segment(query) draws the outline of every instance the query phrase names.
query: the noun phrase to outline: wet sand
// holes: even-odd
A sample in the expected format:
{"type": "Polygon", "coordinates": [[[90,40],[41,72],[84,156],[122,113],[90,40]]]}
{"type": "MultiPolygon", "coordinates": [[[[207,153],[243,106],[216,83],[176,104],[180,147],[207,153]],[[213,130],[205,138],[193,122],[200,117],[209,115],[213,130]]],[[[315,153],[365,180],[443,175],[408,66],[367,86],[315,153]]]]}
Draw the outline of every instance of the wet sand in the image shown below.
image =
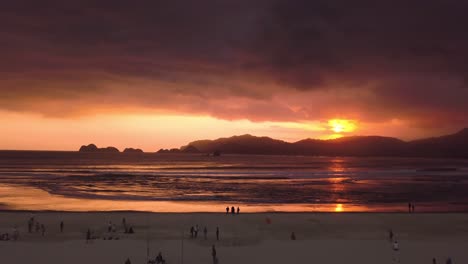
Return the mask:
{"type": "Polygon", "coordinates": [[[128,256],[133,263],[147,263],[147,244],[153,259],[160,250],[168,263],[212,263],[211,246],[215,244],[220,264],[229,263],[333,263],[343,263],[380,264],[393,263],[394,254],[391,243],[388,239],[388,229],[392,229],[400,246],[400,263],[431,263],[434,256],[439,263],[445,263],[446,257],[452,257],[453,263],[468,263],[468,214],[417,214],[339,213],[261,213],[232,215],[209,213],[188,213],[184,214],[119,212],[106,213],[24,212],[0,212],[0,233],[12,233],[16,224],[20,234],[18,241],[0,241],[0,255],[1,263],[15,264],[38,263],[50,264],[99,263],[124,263],[128,256]],[[46,231],[43,237],[40,232],[28,233],[28,220],[33,214],[36,221],[45,225],[46,231]],[[124,234],[122,222],[125,217],[128,226],[132,226],[136,234],[124,234]],[[87,244],[85,240],[88,227],[98,239],[87,244]],[[199,228],[198,238],[190,238],[190,227],[198,224],[199,228]],[[116,225],[117,231],[111,234],[107,232],[109,221],[116,225]],[[220,241],[216,240],[215,232],[217,225],[220,230],[220,241]],[[206,225],[209,236],[204,240],[203,230],[206,225]],[[60,221],[64,221],[64,232],[60,234],[60,221]],[[291,232],[295,232],[296,240],[291,240],[291,232]],[[113,240],[102,239],[111,235],[113,240]]]}

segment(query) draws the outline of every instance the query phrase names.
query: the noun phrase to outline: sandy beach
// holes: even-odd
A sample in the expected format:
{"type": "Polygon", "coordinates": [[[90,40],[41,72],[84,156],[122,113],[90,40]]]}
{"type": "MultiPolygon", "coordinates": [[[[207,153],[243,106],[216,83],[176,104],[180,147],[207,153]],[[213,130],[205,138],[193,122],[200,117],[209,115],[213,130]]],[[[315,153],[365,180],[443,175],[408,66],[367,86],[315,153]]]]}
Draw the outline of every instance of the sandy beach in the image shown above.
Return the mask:
{"type": "Polygon", "coordinates": [[[0,233],[13,233],[16,224],[20,235],[17,241],[0,241],[0,255],[1,263],[15,264],[38,263],[56,264],[63,263],[124,263],[128,257],[133,263],[147,263],[147,244],[150,256],[153,260],[160,251],[168,263],[212,263],[211,250],[212,245],[216,246],[219,263],[357,263],[394,263],[393,259],[395,255],[388,237],[388,230],[392,229],[400,246],[399,257],[402,263],[431,263],[434,256],[439,263],[444,263],[449,256],[455,263],[468,263],[468,214],[389,214],[355,213],[266,213],[233,215],[205,213],[170,214],[123,212],[101,213],[20,212],[1,212],[0,217],[0,233]],[[28,233],[28,220],[32,217],[45,227],[44,237],[40,232],[28,233]],[[86,243],[86,234],[88,227],[97,238],[90,243],[86,243]],[[125,217],[127,228],[131,226],[135,230],[135,234],[125,234],[122,222],[125,217]],[[198,238],[190,238],[190,227],[199,226],[198,238]],[[115,225],[116,231],[108,233],[109,222],[115,225]],[[216,241],[216,226],[220,231],[220,240],[216,241]],[[60,232],[60,221],[64,221],[64,231],[60,232]],[[206,225],[208,231],[206,241],[203,230],[206,225]],[[292,231],[296,236],[296,240],[291,240],[292,231]],[[112,240],[103,239],[112,236],[112,240]]]}

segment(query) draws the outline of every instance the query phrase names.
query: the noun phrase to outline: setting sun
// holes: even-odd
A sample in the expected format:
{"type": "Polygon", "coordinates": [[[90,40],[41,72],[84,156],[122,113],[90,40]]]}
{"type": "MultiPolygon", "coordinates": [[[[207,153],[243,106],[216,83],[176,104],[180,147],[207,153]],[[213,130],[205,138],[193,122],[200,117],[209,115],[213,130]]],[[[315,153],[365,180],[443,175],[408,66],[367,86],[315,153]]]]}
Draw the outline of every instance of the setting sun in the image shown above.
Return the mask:
{"type": "Polygon", "coordinates": [[[328,121],[328,125],[333,132],[337,133],[341,133],[352,132],[356,130],[356,122],[352,120],[333,119],[328,121]]]}
{"type": "Polygon", "coordinates": [[[342,212],[343,210],[343,205],[341,204],[337,204],[335,208],[335,212],[342,212]]]}

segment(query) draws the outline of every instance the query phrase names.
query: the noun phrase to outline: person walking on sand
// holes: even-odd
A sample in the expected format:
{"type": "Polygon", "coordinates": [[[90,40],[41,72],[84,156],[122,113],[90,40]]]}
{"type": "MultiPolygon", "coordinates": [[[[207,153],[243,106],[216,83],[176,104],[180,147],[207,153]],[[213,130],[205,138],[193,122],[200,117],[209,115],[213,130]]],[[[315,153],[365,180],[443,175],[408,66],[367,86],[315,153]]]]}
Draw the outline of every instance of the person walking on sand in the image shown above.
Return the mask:
{"type": "Polygon", "coordinates": [[[60,223],[60,232],[63,233],[64,226],[64,222],[62,220],[60,223]]]}
{"type": "Polygon", "coordinates": [[[235,208],[233,205],[231,208],[231,214],[235,214],[235,208]]]}
{"type": "Polygon", "coordinates": [[[438,264],[436,262],[436,258],[433,258],[432,260],[432,264],[438,264]]]}
{"type": "Polygon", "coordinates": [[[125,264],[131,264],[131,262],[129,258],[127,258],[127,261],[126,259],[125,264]]]}
{"type": "Polygon", "coordinates": [[[13,232],[13,240],[15,241],[19,239],[19,231],[17,227],[18,226],[15,226],[13,232]]]}
{"type": "Polygon", "coordinates": [[[88,229],[86,235],[86,243],[89,243],[91,239],[91,233],[90,229],[88,229]]]}
{"type": "Polygon", "coordinates": [[[229,207],[226,207],[226,214],[229,214],[229,207]]]}
{"type": "Polygon", "coordinates": [[[393,246],[394,255],[393,260],[399,263],[400,262],[399,253],[399,245],[397,241],[394,241],[393,246]]]}
{"type": "Polygon", "coordinates": [[[240,212],[240,208],[238,206],[237,208],[237,214],[241,213],[240,212]]]}
{"type": "Polygon", "coordinates": [[[213,263],[216,264],[217,262],[217,254],[216,249],[214,244],[212,247],[212,253],[213,263]]]}
{"type": "Polygon", "coordinates": [[[217,227],[216,230],[216,238],[218,242],[219,240],[219,227],[217,227]]]}
{"type": "Polygon", "coordinates": [[[31,217],[28,222],[28,233],[32,233],[34,223],[34,219],[31,217]]]}
{"type": "Polygon", "coordinates": [[[204,233],[204,239],[207,240],[207,227],[205,226],[203,231],[204,233]]]}
{"type": "Polygon", "coordinates": [[[192,225],[190,229],[191,238],[195,237],[194,236],[194,228],[192,225]]]}

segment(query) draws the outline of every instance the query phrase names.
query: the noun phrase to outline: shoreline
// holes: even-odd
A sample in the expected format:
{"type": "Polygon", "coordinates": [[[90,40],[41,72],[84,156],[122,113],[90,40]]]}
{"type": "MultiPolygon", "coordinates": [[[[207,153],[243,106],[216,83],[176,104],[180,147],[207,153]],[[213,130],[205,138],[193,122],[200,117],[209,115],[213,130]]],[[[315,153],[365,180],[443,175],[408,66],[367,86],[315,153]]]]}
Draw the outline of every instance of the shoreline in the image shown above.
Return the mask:
{"type": "MultiPolygon", "coordinates": [[[[260,211],[258,212],[242,212],[241,215],[257,215],[280,214],[300,214],[306,215],[310,214],[327,215],[350,214],[362,215],[366,214],[373,215],[383,214],[408,215],[416,214],[421,215],[447,215],[454,214],[452,215],[464,214],[468,215],[468,211],[425,211],[408,213],[403,211],[354,211],[344,212],[322,211],[260,211]]],[[[88,214],[99,213],[118,214],[127,213],[140,214],[181,215],[201,214],[212,215],[231,215],[231,213],[227,214],[222,212],[201,211],[181,212],[165,212],[149,211],[127,210],[91,211],[77,211],[55,210],[20,210],[0,209],[0,214],[3,213],[56,213],[79,214],[88,214]]]]}

